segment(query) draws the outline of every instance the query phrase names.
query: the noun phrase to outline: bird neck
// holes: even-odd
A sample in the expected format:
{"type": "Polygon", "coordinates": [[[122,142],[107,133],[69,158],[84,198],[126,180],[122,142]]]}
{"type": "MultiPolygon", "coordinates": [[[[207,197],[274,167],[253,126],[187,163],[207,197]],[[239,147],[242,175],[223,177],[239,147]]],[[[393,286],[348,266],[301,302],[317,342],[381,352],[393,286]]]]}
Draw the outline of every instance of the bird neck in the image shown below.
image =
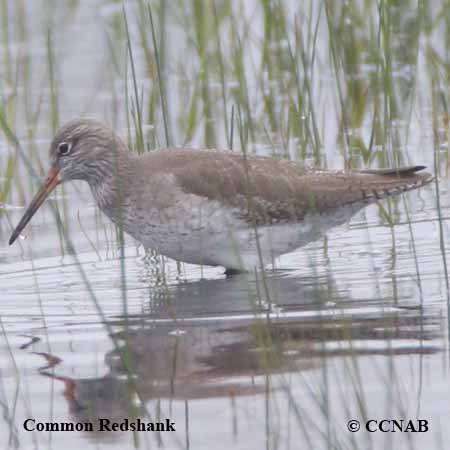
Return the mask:
{"type": "Polygon", "coordinates": [[[88,180],[91,190],[96,201],[101,210],[114,221],[116,222],[118,217],[122,215],[125,208],[128,203],[130,184],[133,179],[133,173],[135,169],[137,156],[126,150],[120,149],[115,152],[110,154],[110,158],[105,158],[102,162],[101,169],[97,171],[96,176],[92,177],[88,180]]]}

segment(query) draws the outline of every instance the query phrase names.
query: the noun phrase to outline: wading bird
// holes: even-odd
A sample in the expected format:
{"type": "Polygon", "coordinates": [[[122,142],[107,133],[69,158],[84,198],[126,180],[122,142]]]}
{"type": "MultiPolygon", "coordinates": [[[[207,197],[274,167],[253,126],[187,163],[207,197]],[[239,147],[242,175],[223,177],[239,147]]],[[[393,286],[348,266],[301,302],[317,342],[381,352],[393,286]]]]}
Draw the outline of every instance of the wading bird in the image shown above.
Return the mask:
{"type": "Polygon", "coordinates": [[[305,169],[292,161],[221,151],[172,148],[151,152],[138,156],[129,151],[125,143],[107,126],[92,120],[74,120],[63,126],[54,137],[50,149],[50,169],[46,179],[11,236],[9,243],[13,243],[47,197],[58,184],[71,180],[83,180],[87,182],[100,209],[116,224],[123,226],[124,231],[148,248],[153,249],[173,259],[190,263],[225,267],[228,273],[262,268],[279,256],[305,245],[319,237],[330,228],[344,223],[360,209],[379,200],[423,186],[434,178],[427,172],[417,173],[425,168],[418,166],[389,169],[350,171],[336,171],[305,169]]]}

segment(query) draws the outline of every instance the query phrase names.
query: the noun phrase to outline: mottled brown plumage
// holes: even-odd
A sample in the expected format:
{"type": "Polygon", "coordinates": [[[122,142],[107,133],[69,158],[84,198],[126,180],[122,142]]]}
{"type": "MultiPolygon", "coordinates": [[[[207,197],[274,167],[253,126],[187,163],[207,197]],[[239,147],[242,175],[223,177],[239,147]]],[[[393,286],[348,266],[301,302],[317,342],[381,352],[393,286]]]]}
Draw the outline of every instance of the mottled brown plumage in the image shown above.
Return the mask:
{"type": "Polygon", "coordinates": [[[149,154],[141,160],[146,166],[146,172],[156,176],[162,173],[170,173],[174,175],[179,185],[185,192],[216,200],[230,207],[234,207],[240,210],[239,214],[249,219],[254,215],[260,225],[303,220],[306,214],[314,212],[325,213],[335,208],[360,202],[367,203],[415,188],[431,180],[429,173],[416,174],[425,167],[419,166],[404,167],[399,169],[389,169],[354,171],[326,171],[301,168],[297,163],[287,160],[276,160],[272,158],[253,156],[244,159],[242,154],[207,150],[179,149],[169,149],[149,154]]]}
{"type": "Polygon", "coordinates": [[[295,162],[232,152],[173,148],[151,152],[139,157],[129,152],[124,142],[103,124],[88,120],[78,120],[67,123],[56,135],[49,150],[52,168],[45,185],[38,194],[11,238],[11,243],[30,219],[45,197],[58,183],[68,180],[79,179],[87,181],[100,208],[116,223],[122,222],[125,230],[145,245],[173,258],[189,262],[223,266],[233,269],[248,269],[271,261],[274,257],[310,242],[331,227],[343,223],[361,208],[380,199],[422,186],[433,180],[429,173],[417,173],[425,167],[415,166],[393,169],[350,171],[329,171],[304,169],[295,162]],[[257,235],[262,252],[257,252],[257,235]]]}

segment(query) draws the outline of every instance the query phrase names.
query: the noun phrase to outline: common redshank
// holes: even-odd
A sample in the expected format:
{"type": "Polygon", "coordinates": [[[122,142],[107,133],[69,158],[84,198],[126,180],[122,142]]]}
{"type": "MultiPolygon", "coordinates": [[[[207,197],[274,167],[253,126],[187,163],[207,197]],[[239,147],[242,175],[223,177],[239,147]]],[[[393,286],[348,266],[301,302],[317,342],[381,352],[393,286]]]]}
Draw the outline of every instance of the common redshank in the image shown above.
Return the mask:
{"type": "Polygon", "coordinates": [[[356,171],[335,171],[306,169],[291,161],[243,154],[229,151],[197,150],[189,148],[172,148],[151,152],[138,156],[129,151],[125,143],[107,126],[94,120],[73,120],[62,127],[53,139],[50,149],[50,170],[44,183],[33,199],[13,233],[8,243],[13,243],[47,197],[59,183],[71,180],[83,180],[87,182],[100,209],[116,224],[121,225],[126,232],[145,246],[173,259],[190,263],[225,267],[228,272],[261,269],[277,257],[315,240],[332,227],[343,224],[360,209],[381,199],[424,186],[434,178],[427,172],[418,173],[425,166],[412,166],[393,169],[375,169],[356,171]]]}

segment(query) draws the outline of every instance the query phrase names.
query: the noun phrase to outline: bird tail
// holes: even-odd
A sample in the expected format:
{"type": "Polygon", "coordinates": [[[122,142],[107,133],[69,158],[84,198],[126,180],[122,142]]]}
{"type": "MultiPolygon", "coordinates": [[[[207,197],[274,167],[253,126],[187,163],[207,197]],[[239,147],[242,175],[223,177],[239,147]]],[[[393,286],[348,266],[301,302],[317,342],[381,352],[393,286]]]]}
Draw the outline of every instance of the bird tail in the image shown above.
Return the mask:
{"type": "Polygon", "coordinates": [[[425,166],[409,166],[392,169],[372,169],[362,170],[358,173],[365,175],[361,181],[365,199],[373,199],[377,200],[396,195],[425,186],[434,180],[433,175],[428,172],[416,173],[425,169],[425,166]]]}

